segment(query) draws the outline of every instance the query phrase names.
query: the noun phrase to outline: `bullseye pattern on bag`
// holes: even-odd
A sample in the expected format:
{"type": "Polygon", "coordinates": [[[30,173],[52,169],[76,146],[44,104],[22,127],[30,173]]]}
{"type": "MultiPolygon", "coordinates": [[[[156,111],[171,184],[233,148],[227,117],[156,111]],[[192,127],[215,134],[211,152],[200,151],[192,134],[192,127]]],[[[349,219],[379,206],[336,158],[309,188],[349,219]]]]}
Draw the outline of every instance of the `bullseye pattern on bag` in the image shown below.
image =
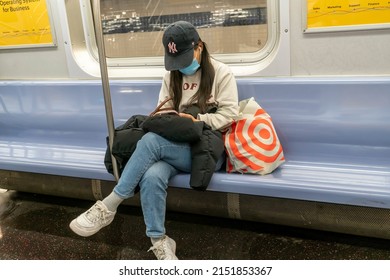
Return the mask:
{"type": "Polygon", "coordinates": [[[253,98],[240,101],[240,113],[238,118],[232,124],[224,136],[224,140],[227,157],[227,161],[226,172],[231,172],[250,173],[264,175],[272,172],[285,161],[282,146],[277,135],[270,116],[253,98]]]}

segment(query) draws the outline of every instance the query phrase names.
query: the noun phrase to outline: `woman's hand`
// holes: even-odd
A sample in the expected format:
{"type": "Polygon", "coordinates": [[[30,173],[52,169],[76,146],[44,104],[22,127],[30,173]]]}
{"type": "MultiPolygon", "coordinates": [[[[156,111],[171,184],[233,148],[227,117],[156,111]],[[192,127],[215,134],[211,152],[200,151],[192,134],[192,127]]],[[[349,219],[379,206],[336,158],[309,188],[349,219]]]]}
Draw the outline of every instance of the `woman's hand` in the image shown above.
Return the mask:
{"type": "Polygon", "coordinates": [[[192,120],[194,122],[200,121],[192,116],[192,115],[184,113],[179,113],[179,116],[182,117],[188,118],[192,120]]]}

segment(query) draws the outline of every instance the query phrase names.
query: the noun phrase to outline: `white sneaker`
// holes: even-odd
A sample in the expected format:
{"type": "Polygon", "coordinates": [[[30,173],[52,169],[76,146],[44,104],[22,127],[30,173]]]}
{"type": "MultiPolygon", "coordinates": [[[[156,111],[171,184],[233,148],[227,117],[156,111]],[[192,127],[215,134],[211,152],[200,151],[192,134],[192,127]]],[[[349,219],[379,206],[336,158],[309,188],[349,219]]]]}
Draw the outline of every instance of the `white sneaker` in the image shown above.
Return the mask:
{"type": "Polygon", "coordinates": [[[160,260],[178,260],[178,259],[175,254],[176,248],[176,242],[172,239],[167,236],[163,236],[165,237],[158,241],[148,250],[148,251],[152,250],[159,261],[160,260]]]}
{"type": "Polygon", "coordinates": [[[86,237],[90,236],[98,232],[102,228],[109,225],[113,220],[116,212],[109,211],[105,205],[101,201],[97,201],[90,209],[80,215],[70,223],[70,228],[77,234],[81,236],[86,237]]]}

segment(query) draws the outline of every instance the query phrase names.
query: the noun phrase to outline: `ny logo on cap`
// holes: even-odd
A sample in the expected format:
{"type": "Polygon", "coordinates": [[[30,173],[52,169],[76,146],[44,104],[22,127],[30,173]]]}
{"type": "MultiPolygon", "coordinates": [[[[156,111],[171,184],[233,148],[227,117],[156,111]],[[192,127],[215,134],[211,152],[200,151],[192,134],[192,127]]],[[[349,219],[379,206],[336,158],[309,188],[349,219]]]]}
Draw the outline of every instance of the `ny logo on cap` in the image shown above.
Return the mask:
{"type": "Polygon", "coordinates": [[[178,52],[176,48],[176,44],[173,42],[169,42],[168,45],[169,53],[173,53],[173,54],[178,52]]]}

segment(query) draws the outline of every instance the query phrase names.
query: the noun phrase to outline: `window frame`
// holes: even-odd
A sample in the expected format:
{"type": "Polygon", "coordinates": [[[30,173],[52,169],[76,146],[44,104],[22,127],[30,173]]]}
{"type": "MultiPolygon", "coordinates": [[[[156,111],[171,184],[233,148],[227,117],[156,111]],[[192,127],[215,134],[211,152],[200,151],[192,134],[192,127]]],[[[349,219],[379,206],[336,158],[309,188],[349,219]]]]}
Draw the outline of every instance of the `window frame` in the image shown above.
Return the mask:
{"type": "MultiPolygon", "coordinates": [[[[259,51],[251,53],[210,54],[215,58],[231,66],[234,74],[241,76],[256,75],[256,73],[263,73],[267,75],[277,76],[290,74],[289,10],[289,0],[281,0],[277,1],[267,0],[267,19],[268,39],[264,47],[259,51]]],[[[166,72],[163,61],[163,56],[155,57],[117,58],[107,58],[109,76],[113,78],[136,78],[149,77],[151,78],[160,77],[166,72]]],[[[92,12],[91,1],[85,0],[80,0],[80,8],[85,40],[85,48],[83,51],[83,56],[88,53],[89,58],[82,58],[82,67],[84,71],[93,76],[99,76],[99,72],[98,54],[92,12]],[[93,61],[95,65],[85,65],[93,61]]],[[[75,54],[76,50],[72,50],[75,61],[82,56],[75,54]]],[[[80,65],[80,62],[75,62],[80,65]]]]}

